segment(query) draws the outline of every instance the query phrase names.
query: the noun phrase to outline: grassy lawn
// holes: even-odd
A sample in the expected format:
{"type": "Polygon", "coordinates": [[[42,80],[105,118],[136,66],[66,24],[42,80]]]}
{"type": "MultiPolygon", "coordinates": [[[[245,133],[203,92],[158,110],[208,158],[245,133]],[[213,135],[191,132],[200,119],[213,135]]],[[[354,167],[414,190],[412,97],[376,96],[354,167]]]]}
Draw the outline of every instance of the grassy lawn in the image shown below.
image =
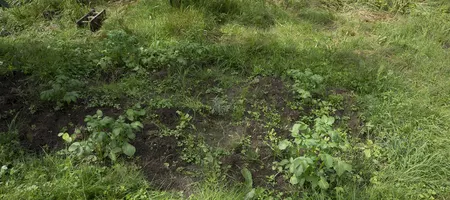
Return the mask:
{"type": "Polygon", "coordinates": [[[107,0],[88,1],[66,0],[8,1],[12,8],[0,8],[0,199],[354,199],[450,199],[450,33],[450,2],[443,0],[182,0],[179,6],[171,6],[167,0],[107,0]],[[74,22],[88,12],[89,8],[106,9],[107,17],[99,31],[93,33],[87,28],[77,28],[74,22]]]}

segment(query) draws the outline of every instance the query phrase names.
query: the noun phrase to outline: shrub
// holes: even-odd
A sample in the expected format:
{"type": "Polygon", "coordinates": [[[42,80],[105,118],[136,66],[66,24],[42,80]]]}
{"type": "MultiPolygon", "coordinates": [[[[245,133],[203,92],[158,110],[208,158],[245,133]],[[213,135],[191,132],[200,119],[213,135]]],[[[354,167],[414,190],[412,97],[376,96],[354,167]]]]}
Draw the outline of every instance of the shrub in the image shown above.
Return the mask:
{"type": "Polygon", "coordinates": [[[84,83],[78,80],[70,78],[66,76],[62,75],[58,75],[54,81],[50,81],[48,84],[51,88],[44,91],[40,93],[41,100],[51,101],[56,102],[59,109],[64,103],[68,104],[76,102],[79,97],[81,96],[81,92],[83,88],[84,83]]]}
{"type": "Polygon", "coordinates": [[[70,135],[67,133],[61,133],[59,134],[65,141],[69,143],[68,152],[79,157],[87,157],[94,160],[108,158],[115,162],[120,154],[124,154],[128,156],[132,156],[135,154],[136,150],[134,146],[129,143],[136,137],[135,132],[140,130],[143,128],[143,124],[137,120],[146,114],[138,105],[137,110],[132,109],[128,109],[125,116],[119,116],[116,120],[111,117],[104,116],[102,111],[98,110],[96,114],[92,116],[88,115],[85,119],[87,126],[84,130],[76,129],[74,134],[70,135]],[[83,130],[86,135],[86,140],[74,141],[81,136],[83,130]]]}
{"type": "Polygon", "coordinates": [[[294,139],[287,139],[279,142],[278,148],[285,152],[285,159],[275,163],[274,168],[288,177],[291,184],[303,186],[308,182],[313,189],[319,187],[324,190],[330,188],[330,184],[335,182],[347,172],[351,171],[352,167],[337,156],[349,148],[349,144],[346,138],[346,133],[332,128],[334,121],[334,117],[324,116],[315,119],[315,123],[311,129],[306,123],[298,123],[294,125],[291,131],[291,135],[294,139]]]}

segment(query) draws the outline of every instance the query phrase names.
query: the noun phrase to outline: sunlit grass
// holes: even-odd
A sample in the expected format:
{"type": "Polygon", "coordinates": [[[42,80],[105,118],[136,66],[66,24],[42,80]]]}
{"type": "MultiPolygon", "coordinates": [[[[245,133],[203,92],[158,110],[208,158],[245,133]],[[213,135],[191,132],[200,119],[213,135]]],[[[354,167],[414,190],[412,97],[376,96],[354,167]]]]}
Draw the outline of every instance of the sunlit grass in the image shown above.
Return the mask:
{"type": "MultiPolygon", "coordinates": [[[[174,65],[167,66],[167,76],[164,80],[151,82],[149,77],[161,71],[153,70],[144,75],[126,74],[111,83],[103,83],[99,79],[91,89],[118,98],[133,98],[133,103],[161,98],[166,98],[178,108],[186,108],[196,111],[207,109],[201,96],[206,93],[206,85],[211,82],[225,89],[235,87],[237,83],[260,76],[282,76],[290,69],[309,69],[325,77],[327,88],[340,88],[355,92],[365,125],[371,123],[374,127],[367,131],[365,139],[370,139],[383,148],[379,166],[365,166],[372,179],[359,183],[355,181],[343,186],[345,193],[332,196],[338,199],[409,199],[428,198],[445,199],[450,198],[450,185],[448,179],[450,175],[450,140],[450,60],[449,45],[450,15],[443,10],[447,3],[420,3],[413,7],[402,7],[403,3],[411,3],[416,1],[394,1],[390,8],[376,3],[385,1],[350,1],[340,7],[332,2],[310,3],[301,1],[288,3],[255,1],[228,1],[228,5],[222,5],[216,1],[198,1],[179,9],[170,7],[167,1],[158,0],[113,4],[102,4],[108,11],[108,17],[101,31],[94,33],[78,28],[69,20],[88,8],[81,6],[70,12],[71,1],[60,5],[67,13],[63,18],[53,21],[42,20],[40,14],[27,8],[14,8],[1,19],[11,20],[4,27],[13,27],[15,22],[21,22],[12,36],[1,38],[0,58],[9,63],[19,63],[17,68],[26,69],[32,74],[39,74],[44,84],[54,73],[73,68],[64,56],[81,46],[94,44],[101,49],[108,32],[121,29],[129,36],[137,38],[140,47],[157,48],[174,48],[167,51],[176,52],[181,59],[192,60],[192,66],[174,65]],[[21,50],[13,58],[8,49],[21,50]],[[192,53],[196,47],[206,51],[196,54],[192,53]],[[57,57],[46,57],[49,52],[57,57]],[[36,23],[30,26],[30,21],[36,19],[36,23]],[[198,60],[199,55],[208,61],[198,60]],[[217,6],[224,10],[214,10],[217,6]]],[[[147,193],[152,189],[137,169],[120,165],[110,168],[96,165],[74,164],[68,159],[50,157],[24,159],[22,168],[9,185],[0,185],[0,193],[11,199],[19,199],[23,196],[35,197],[41,199],[53,194],[55,198],[122,198],[127,195],[160,195],[147,193]],[[43,190],[37,194],[35,184],[43,190]],[[58,173],[42,175],[50,170],[58,173]],[[22,190],[12,191],[19,186],[22,190]]],[[[242,199],[245,194],[240,191],[214,185],[199,184],[190,199],[242,199]]],[[[325,194],[317,191],[306,198],[326,198],[325,194]]],[[[35,9],[44,9],[41,4],[33,4],[35,9]]],[[[84,61],[95,67],[95,60],[84,61]]]]}

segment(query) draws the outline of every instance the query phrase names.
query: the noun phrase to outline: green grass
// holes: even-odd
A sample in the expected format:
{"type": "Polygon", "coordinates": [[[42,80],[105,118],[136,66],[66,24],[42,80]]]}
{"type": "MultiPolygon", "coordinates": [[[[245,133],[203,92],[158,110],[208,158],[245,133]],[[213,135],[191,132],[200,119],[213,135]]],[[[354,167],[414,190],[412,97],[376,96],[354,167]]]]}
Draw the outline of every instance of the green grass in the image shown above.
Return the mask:
{"type": "Polygon", "coordinates": [[[77,164],[68,159],[48,155],[41,158],[26,158],[18,159],[2,178],[2,184],[0,191],[2,199],[119,199],[172,199],[173,195],[163,192],[151,192],[150,187],[144,178],[136,169],[136,167],[117,164],[111,167],[81,163],[77,164]]]}
{"type": "MultiPolygon", "coordinates": [[[[191,113],[195,119],[207,119],[213,133],[206,134],[200,130],[190,130],[210,142],[234,134],[243,141],[247,133],[236,133],[240,123],[245,124],[250,117],[247,111],[254,111],[263,96],[258,96],[251,86],[264,77],[274,77],[290,85],[286,72],[291,69],[309,70],[324,77],[324,89],[340,89],[353,92],[363,127],[352,141],[356,143],[370,139],[381,148],[380,154],[358,163],[359,151],[351,151],[341,157],[354,158],[354,175],[358,174],[363,180],[349,179],[341,184],[342,192],[313,190],[303,187],[291,198],[322,199],[448,199],[450,192],[449,176],[450,148],[448,136],[450,132],[450,59],[450,24],[449,3],[445,1],[382,0],[346,1],[247,1],[239,0],[213,1],[191,0],[177,8],[172,8],[166,0],[122,2],[99,2],[98,7],[107,8],[108,18],[100,31],[95,33],[75,28],[74,22],[88,7],[69,0],[61,1],[33,1],[15,8],[0,11],[0,27],[10,32],[9,36],[0,38],[0,75],[6,75],[18,70],[28,74],[25,106],[38,105],[38,109],[47,109],[48,103],[38,99],[39,95],[58,74],[83,81],[87,88],[81,96],[83,106],[127,108],[136,103],[145,104],[150,113],[164,107],[191,113]],[[60,10],[59,18],[44,20],[42,13],[47,9],[60,10]],[[216,98],[224,100],[219,105],[216,98]]],[[[21,148],[11,150],[6,141],[0,140],[0,165],[11,164],[16,171],[12,174],[0,177],[0,198],[13,199],[146,199],[167,199],[179,197],[177,192],[156,191],[138,168],[129,161],[111,166],[99,163],[80,163],[52,152],[42,157],[26,152],[16,160],[10,153],[21,148]]],[[[246,194],[236,178],[209,182],[201,175],[199,183],[192,186],[189,199],[243,199],[246,194]]],[[[256,195],[263,199],[280,194],[268,188],[259,188],[256,195]]],[[[326,98],[326,90],[316,96],[326,98]]],[[[12,136],[8,140],[18,140],[12,136]]]]}

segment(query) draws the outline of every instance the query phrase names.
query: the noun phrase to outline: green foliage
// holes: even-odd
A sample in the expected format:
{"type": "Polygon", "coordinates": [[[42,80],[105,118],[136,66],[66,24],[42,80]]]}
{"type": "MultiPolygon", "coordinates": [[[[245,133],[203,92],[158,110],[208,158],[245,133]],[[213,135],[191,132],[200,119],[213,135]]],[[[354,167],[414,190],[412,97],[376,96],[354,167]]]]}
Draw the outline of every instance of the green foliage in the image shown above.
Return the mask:
{"type": "Polygon", "coordinates": [[[300,19],[302,19],[310,22],[314,24],[321,25],[328,25],[332,24],[335,19],[335,15],[334,17],[330,12],[317,10],[313,9],[308,9],[301,11],[299,14],[300,19]]]}
{"type": "Polygon", "coordinates": [[[24,151],[20,148],[20,144],[18,139],[18,135],[17,131],[12,131],[14,132],[9,131],[11,132],[0,132],[0,167],[8,164],[17,157],[22,155],[24,151]]]}
{"type": "Polygon", "coordinates": [[[0,176],[0,198],[5,200],[14,199],[35,199],[39,200],[52,199],[174,199],[178,196],[165,192],[152,191],[150,186],[143,175],[136,166],[128,164],[118,163],[112,166],[108,167],[96,164],[78,163],[69,158],[63,158],[53,155],[47,155],[42,158],[35,158],[29,157],[16,159],[15,163],[7,168],[3,167],[3,176],[0,176]]]}
{"type": "Polygon", "coordinates": [[[103,57],[97,61],[98,65],[106,72],[113,72],[118,70],[116,69],[124,67],[130,69],[135,69],[138,62],[136,56],[138,49],[136,46],[138,43],[136,38],[128,34],[122,30],[108,31],[107,38],[104,43],[104,49],[100,52],[102,52],[103,57]]]}
{"type": "Polygon", "coordinates": [[[226,98],[218,97],[214,97],[212,101],[211,110],[212,114],[223,115],[224,115],[230,112],[232,104],[231,106],[230,104],[226,98]]]}
{"type": "Polygon", "coordinates": [[[275,23],[275,18],[274,13],[270,12],[272,8],[264,1],[258,1],[250,2],[238,0],[182,0],[180,6],[187,7],[192,5],[204,10],[213,17],[216,22],[220,23],[224,23],[228,21],[236,21],[245,25],[258,27],[263,28],[267,28],[271,26],[275,23]]]}
{"type": "Polygon", "coordinates": [[[208,164],[212,164],[217,161],[215,160],[221,153],[215,151],[205,143],[204,138],[198,135],[195,135],[190,131],[195,130],[195,126],[191,123],[192,116],[186,113],[180,112],[182,111],[177,111],[177,113],[180,117],[179,122],[175,129],[171,130],[167,130],[164,134],[166,136],[175,136],[178,140],[178,145],[183,148],[181,152],[180,158],[186,162],[201,165],[207,166],[208,164]]]}
{"type": "Polygon", "coordinates": [[[318,92],[322,89],[323,85],[321,84],[323,81],[323,77],[319,75],[315,74],[309,69],[308,69],[304,72],[299,71],[301,70],[291,70],[287,71],[287,75],[292,79],[293,79],[294,83],[292,86],[292,89],[298,99],[302,100],[306,100],[311,98],[312,96],[311,92],[318,92]]]}
{"type": "MultiPolygon", "coordinates": [[[[262,155],[266,149],[259,146],[264,133],[271,130],[264,141],[272,150],[277,159],[288,161],[281,166],[281,173],[294,183],[304,180],[304,188],[294,185],[293,199],[448,199],[450,192],[448,184],[450,155],[447,134],[450,129],[448,102],[450,91],[448,86],[449,2],[444,0],[417,1],[413,0],[269,0],[263,1],[237,0],[189,1],[179,9],[170,8],[166,0],[127,2],[110,4],[105,1],[97,1],[109,14],[100,32],[92,33],[84,29],[76,29],[73,22],[89,9],[72,0],[42,0],[20,4],[14,8],[0,10],[0,73],[23,72],[28,76],[25,85],[20,81],[14,84],[10,93],[1,96],[0,105],[18,104],[31,101],[42,92],[47,94],[48,101],[73,104],[75,95],[78,104],[88,101],[88,107],[119,107],[141,102],[152,108],[180,108],[193,112],[179,114],[181,120],[177,128],[164,130],[162,134],[177,137],[180,146],[178,154],[185,161],[196,165],[208,186],[200,185],[190,199],[244,199],[246,195],[262,199],[289,199],[279,191],[257,186],[262,174],[254,174],[253,188],[237,191],[211,183],[234,181],[222,178],[220,159],[229,149],[221,150],[209,142],[227,147],[229,134],[242,139],[241,160],[257,162],[268,158],[262,155]],[[240,91],[254,75],[263,76],[286,75],[292,82],[295,101],[288,104],[292,107],[273,111],[281,106],[252,98],[255,91],[240,91]],[[284,141],[287,129],[297,117],[308,127],[294,137],[284,141]],[[341,126],[352,128],[351,151],[344,151],[341,146],[346,144],[344,133],[336,128],[341,126]],[[25,88],[36,93],[13,99],[9,98],[25,88]],[[83,81],[82,88],[67,86],[70,79],[83,81]],[[329,131],[339,133],[341,140],[336,142],[328,135],[329,131]],[[224,91],[211,94],[204,91],[219,87],[224,91]],[[315,130],[318,119],[323,122],[323,130],[315,130]],[[350,159],[352,164],[352,179],[347,178],[349,167],[350,159]],[[57,75],[68,77],[65,81],[56,82],[57,75]],[[351,118],[339,117],[342,113],[354,113],[351,118]],[[330,97],[329,92],[343,93],[342,96],[330,97]],[[363,106],[357,110],[346,104],[357,104],[363,106]],[[329,188],[324,192],[312,188],[314,184],[318,188],[329,188]],[[194,125],[198,123],[207,123],[197,130],[194,125]],[[203,134],[203,129],[213,129],[212,133],[203,134]],[[336,123],[329,125],[331,116],[336,119],[336,123]],[[218,136],[226,138],[218,142],[213,138],[218,136]],[[299,173],[300,166],[308,171],[299,173]],[[50,83],[40,88],[39,83],[50,83]],[[220,127],[208,127],[214,126],[219,120],[220,127]],[[228,124],[230,117],[235,123],[228,124]]],[[[41,163],[38,158],[14,162],[15,157],[21,157],[18,138],[25,138],[29,132],[14,132],[0,133],[0,166],[7,165],[0,169],[0,199],[71,199],[122,199],[157,198],[150,195],[145,184],[136,185],[121,178],[135,177],[138,172],[126,170],[102,182],[114,169],[108,168],[100,173],[94,172],[104,166],[83,164],[65,165],[65,158],[41,163]],[[18,163],[32,166],[21,170],[18,163]],[[94,176],[85,176],[92,171],[94,176]]],[[[132,120],[117,123],[118,118],[107,119],[103,116],[93,119],[92,123],[108,122],[103,129],[94,131],[106,133],[108,142],[114,130],[111,126],[131,126],[132,120]]],[[[88,141],[93,132],[81,127],[78,135],[62,134],[63,139],[72,143],[88,141]]],[[[127,130],[118,134],[128,143],[121,143],[119,155],[133,152],[127,130]]],[[[278,175],[271,175],[269,184],[277,185],[278,175]]],[[[99,150],[92,150],[92,155],[99,157],[97,152],[108,151],[106,147],[99,150]]],[[[279,184],[280,191],[289,188],[279,184]]]]}
{"type": "Polygon", "coordinates": [[[20,147],[18,130],[17,124],[17,120],[18,114],[16,114],[16,115],[13,119],[8,125],[8,130],[5,132],[0,132],[0,166],[11,164],[9,163],[15,159],[13,158],[19,157],[24,153],[22,149],[20,147]]]}
{"type": "Polygon", "coordinates": [[[375,7],[382,10],[395,12],[404,13],[408,13],[413,7],[414,9],[415,3],[416,3],[420,2],[417,0],[348,0],[351,2],[366,3],[375,7]]]}
{"type": "Polygon", "coordinates": [[[143,124],[138,120],[146,114],[138,105],[137,110],[131,109],[127,109],[125,116],[119,116],[116,120],[108,116],[104,116],[102,111],[98,110],[96,114],[92,116],[88,115],[85,119],[87,126],[82,133],[80,129],[76,129],[75,133],[71,135],[67,133],[61,133],[58,135],[70,145],[67,150],[72,154],[81,157],[87,156],[90,159],[103,159],[108,158],[115,162],[120,154],[124,154],[130,157],[134,155],[136,151],[135,147],[129,143],[136,138],[135,133],[143,128],[143,124]],[[86,139],[80,141],[76,141],[76,138],[80,136],[80,134],[83,134],[86,139]]]}
{"type": "MultiPolygon", "coordinates": [[[[169,129],[163,132],[163,136],[171,136],[175,137],[178,141],[178,146],[183,148],[181,155],[181,159],[189,163],[200,164],[205,160],[206,154],[210,153],[209,148],[201,137],[194,135],[189,131],[195,130],[195,126],[191,122],[192,116],[187,113],[184,113],[180,111],[176,111],[180,118],[178,125],[173,129],[169,129]]],[[[211,160],[211,156],[210,154],[209,160],[211,160]]]]}
{"type": "Polygon", "coordinates": [[[6,15],[8,21],[6,27],[15,29],[17,31],[22,30],[36,21],[36,19],[47,20],[58,20],[60,19],[74,21],[78,18],[83,15],[86,9],[83,5],[79,4],[76,0],[41,0],[37,1],[16,1],[12,4],[12,8],[8,9],[8,13],[6,15]]]}
{"type": "Polygon", "coordinates": [[[245,189],[247,193],[245,197],[245,200],[253,199],[255,196],[256,191],[253,187],[253,180],[251,172],[246,168],[242,168],[241,171],[242,176],[243,176],[245,181],[244,184],[245,189]]]}
{"type": "Polygon", "coordinates": [[[327,7],[335,9],[341,9],[345,7],[345,6],[352,5],[354,6],[355,4],[359,6],[364,5],[369,6],[377,10],[380,10],[392,12],[404,14],[410,13],[411,10],[415,8],[417,4],[421,2],[420,0],[343,0],[339,1],[329,0],[320,0],[320,3],[326,6],[327,7]]]}
{"type": "Polygon", "coordinates": [[[70,78],[66,76],[62,75],[58,75],[54,81],[51,81],[47,84],[52,88],[39,93],[42,100],[57,102],[57,107],[63,106],[65,102],[66,104],[75,103],[80,96],[84,86],[84,83],[78,80],[70,78]]]}
{"type": "Polygon", "coordinates": [[[318,187],[324,190],[328,189],[334,185],[340,177],[341,179],[345,172],[351,172],[352,166],[341,160],[338,156],[344,152],[349,148],[349,144],[346,138],[346,133],[333,129],[334,117],[323,116],[316,119],[312,129],[307,124],[299,123],[294,125],[291,132],[293,139],[280,141],[278,145],[279,149],[286,152],[285,159],[275,163],[274,168],[288,177],[291,184],[303,186],[305,183],[309,183],[312,188],[318,187]]]}
{"type": "Polygon", "coordinates": [[[4,132],[0,132],[0,167],[5,166],[11,163],[15,158],[20,157],[24,154],[24,152],[21,148],[20,146],[18,129],[17,124],[17,120],[18,114],[16,114],[16,115],[10,124],[8,124],[8,131],[4,132]]]}
{"type": "Polygon", "coordinates": [[[188,199],[191,200],[218,200],[216,199],[225,200],[245,199],[245,194],[240,187],[235,187],[220,183],[200,182],[202,183],[196,184],[195,190],[194,188],[193,193],[188,199]]]}

